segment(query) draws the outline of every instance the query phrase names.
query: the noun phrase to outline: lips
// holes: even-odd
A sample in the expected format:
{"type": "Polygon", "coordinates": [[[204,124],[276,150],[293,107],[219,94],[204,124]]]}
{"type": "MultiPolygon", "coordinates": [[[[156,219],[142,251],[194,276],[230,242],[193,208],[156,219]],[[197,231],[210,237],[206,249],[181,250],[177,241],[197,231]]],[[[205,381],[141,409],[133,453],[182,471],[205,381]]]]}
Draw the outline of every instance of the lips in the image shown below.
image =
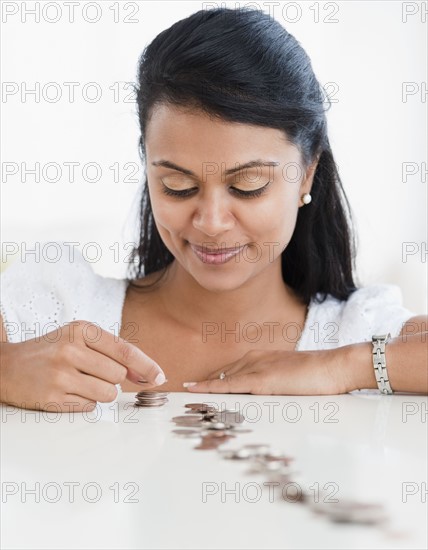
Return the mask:
{"type": "Polygon", "coordinates": [[[189,244],[194,254],[205,264],[212,264],[214,265],[223,264],[231,260],[233,257],[237,257],[245,245],[240,247],[228,248],[212,249],[208,249],[204,246],[189,244]]]}
{"type": "Polygon", "coordinates": [[[191,244],[192,248],[198,251],[203,253],[212,255],[215,254],[222,254],[231,253],[239,251],[242,247],[243,246],[233,247],[228,248],[221,245],[220,245],[214,248],[212,248],[205,246],[201,245],[191,244]]]}

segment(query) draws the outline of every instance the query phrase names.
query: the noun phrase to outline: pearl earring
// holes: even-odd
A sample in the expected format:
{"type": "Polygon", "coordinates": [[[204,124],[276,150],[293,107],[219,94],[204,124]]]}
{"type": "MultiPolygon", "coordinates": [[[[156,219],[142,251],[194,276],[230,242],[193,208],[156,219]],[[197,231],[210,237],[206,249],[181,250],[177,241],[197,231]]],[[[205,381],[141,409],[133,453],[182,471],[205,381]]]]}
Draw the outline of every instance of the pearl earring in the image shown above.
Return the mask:
{"type": "Polygon", "coordinates": [[[308,193],[304,193],[306,194],[303,194],[301,198],[302,198],[302,202],[306,205],[310,203],[312,199],[311,195],[308,193]]]}

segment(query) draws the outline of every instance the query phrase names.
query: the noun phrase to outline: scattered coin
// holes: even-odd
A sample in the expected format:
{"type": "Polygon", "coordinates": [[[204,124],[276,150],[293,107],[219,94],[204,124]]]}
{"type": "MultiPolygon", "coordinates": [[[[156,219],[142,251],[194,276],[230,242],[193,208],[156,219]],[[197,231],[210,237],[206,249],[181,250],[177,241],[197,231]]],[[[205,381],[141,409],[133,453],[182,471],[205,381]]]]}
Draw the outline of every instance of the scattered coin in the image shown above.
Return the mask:
{"type": "Polygon", "coordinates": [[[173,430],[173,432],[181,437],[188,438],[200,438],[202,433],[198,430],[192,429],[186,429],[182,428],[184,429],[177,429],[173,430]]]}
{"type": "Polygon", "coordinates": [[[338,502],[321,502],[316,503],[312,502],[311,506],[315,512],[327,515],[331,521],[342,523],[353,523],[371,525],[382,523],[388,519],[384,507],[380,504],[363,502],[348,500],[341,500],[338,502]]]}
{"type": "Polygon", "coordinates": [[[265,460],[264,457],[257,457],[255,460],[253,465],[255,469],[259,471],[272,472],[278,472],[282,474],[287,474],[288,476],[291,471],[288,461],[278,460],[273,461],[265,460]]]}
{"type": "Polygon", "coordinates": [[[210,430],[204,429],[200,432],[203,437],[215,437],[220,438],[224,436],[228,436],[230,438],[234,438],[237,436],[233,434],[228,430],[210,430]]]}
{"type": "Polygon", "coordinates": [[[214,421],[206,422],[206,421],[202,423],[204,427],[209,430],[224,430],[229,429],[232,427],[231,426],[222,422],[218,422],[214,421]]]}
{"type": "Polygon", "coordinates": [[[232,436],[225,434],[219,436],[217,432],[212,432],[212,433],[203,437],[201,443],[195,448],[199,450],[210,450],[217,449],[221,445],[228,441],[232,436]]]}
{"type": "Polygon", "coordinates": [[[209,443],[207,442],[205,442],[193,448],[197,450],[214,450],[218,448],[218,446],[217,444],[213,442],[209,443]]]}
{"type": "Polygon", "coordinates": [[[172,431],[183,438],[193,438],[200,437],[201,441],[194,448],[198,450],[217,450],[224,459],[246,461],[250,468],[249,473],[264,473],[270,481],[276,482],[275,490],[282,489],[288,485],[287,494],[289,501],[307,504],[317,513],[322,514],[332,521],[339,523],[352,523],[372,525],[381,523],[387,519],[383,506],[379,504],[373,504],[355,501],[325,502],[325,495],[321,495],[321,499],[316,504],[313,500],[313,495],[304,481],[299,477],[299,473],[291,468],[292,458],[284,454],[281,450],[273,448],[266,444],[250,443],[234,449],[219,449],[219,447],[240,433],[249,433],[253,430],[239,426],[245,421],[245,416],[236,409],[227,409],[219,410],[206,403],[190,403],[185,405],[186,410],[184,415],[177,416],[172,419],[179,428],[172,431]]]}
{"type": "Polygon", "coordinates": [[[239,460],[245,460],[250,459],[252,455],[250,450],[244,449],[228,449],[226,450],[221,450],[220,452],[222,457],[226,459],[239,460]]]}
{"type": "Polygon", "coordinates": [[[223,422],[229,424],[240,424],[245,421],[245,417],[239,411],[231,410],[223,410],[215,413],[215,417],[218,421],[223,422]]]}
{"type": "Polygon", "coordinates": [[[184,422],[188,423],[193,422],[199,422],[203,419],[203,415],[182,415],[180,416],[176,416],[172,418],[172,421],[177,422],[184,422]]]}
{"type": "Polygon", "coordinates": [[[191,404],[186,404],[185,407],[186,408],[200,412],[213,412],[217,410],[216,408],[210,405],[202,403],[189,403],[191,404]]]}

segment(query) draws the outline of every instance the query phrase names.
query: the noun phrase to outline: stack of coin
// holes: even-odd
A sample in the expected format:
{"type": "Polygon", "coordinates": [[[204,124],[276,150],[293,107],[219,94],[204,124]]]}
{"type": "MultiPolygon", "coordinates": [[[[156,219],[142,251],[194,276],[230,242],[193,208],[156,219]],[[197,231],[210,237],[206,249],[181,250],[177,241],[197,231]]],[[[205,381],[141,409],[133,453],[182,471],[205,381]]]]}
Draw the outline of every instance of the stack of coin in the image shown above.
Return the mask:
{"type": "Polygon", "coordinates": [[[135,407],[158,407],[164,405],[168,400],[167,396],[168,392],[143,391],[142,391],[136,394],[136,398],[135,407]]]}

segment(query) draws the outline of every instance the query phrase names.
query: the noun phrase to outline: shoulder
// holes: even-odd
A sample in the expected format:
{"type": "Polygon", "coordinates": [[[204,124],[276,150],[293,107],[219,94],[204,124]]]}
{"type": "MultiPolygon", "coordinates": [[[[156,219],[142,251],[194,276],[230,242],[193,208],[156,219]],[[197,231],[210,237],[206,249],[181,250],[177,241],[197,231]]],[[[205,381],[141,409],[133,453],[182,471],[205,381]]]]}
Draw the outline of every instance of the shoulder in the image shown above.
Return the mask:
{"type": "Polygon", "coordinates": [[[102,328],[107,329],[114,321],[119,321],[126,289],[124,280],[105,277],[96,274],[92,265],[72,243],[62,242],[52,242],[47,246],[39,246],[32,254],[29,250],[22,252],[1,275],[1,294],[0,311],[6,326],[9,341],[17,342],[50,332],[57,326],[80,318],[99,323],[102,328]],[[29,331],[26,336],[23,331],[29,331]]]}
{"type": "Polygon", "coordinates": [[[371,341],[372,334],[382,334],[390,332],[392,337],[398,336],[404,323],[416,314],[403,306],[402,291],[397,285],[389,284],[372,284],[360,288],[354,291],[347,300],[342,301],[328,295],[324,302],[320,303],[317,300],[319,296],[311,301],[308,317],[309,325],[316,325],[314,329],[306,326],[305,343],[308,349],[327,349],[364,341],[371,341]],[[316,327],[318,334],[318,341],[314,341],[314,336],[311,332],[315,332],[316,327]]]}

